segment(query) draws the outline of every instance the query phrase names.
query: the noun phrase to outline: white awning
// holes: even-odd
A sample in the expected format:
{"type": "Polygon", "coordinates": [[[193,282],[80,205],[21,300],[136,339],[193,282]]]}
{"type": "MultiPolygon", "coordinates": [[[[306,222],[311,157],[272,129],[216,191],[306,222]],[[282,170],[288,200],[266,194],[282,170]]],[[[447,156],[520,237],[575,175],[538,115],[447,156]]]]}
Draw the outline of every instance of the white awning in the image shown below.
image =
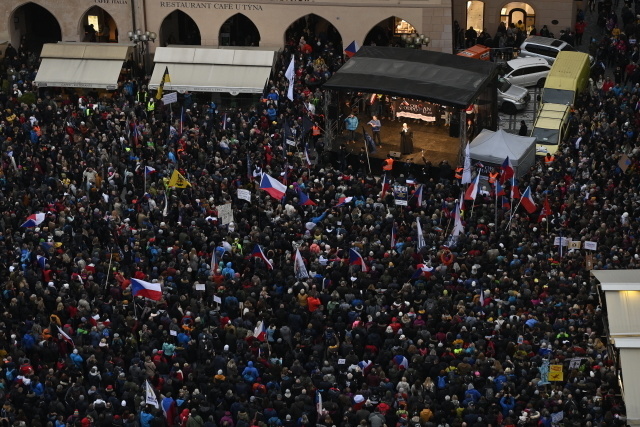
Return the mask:
{"type": "Polygon", "coordinates": [[[167,68],[171,80],[165,84],[164,90],[207,92],[228,92],[234,95],[241,93],[262,93],[270,75],[275,58],[276,51],[272,50],[237,49],[228,49],[197,47],[161,47],[156,49],[154,60],[155,64],[153,73],[149,85],[149,89],[157,89],[167,68]]]}
{"type": "Polygon", "coordinates": [[[44,44],[41,56],[42,60],[35,81],[39,87],[70,87],[116,89],[122,68],[132,46],[120,44],[78,43],[58,43],[56,44],[44,44]]]}

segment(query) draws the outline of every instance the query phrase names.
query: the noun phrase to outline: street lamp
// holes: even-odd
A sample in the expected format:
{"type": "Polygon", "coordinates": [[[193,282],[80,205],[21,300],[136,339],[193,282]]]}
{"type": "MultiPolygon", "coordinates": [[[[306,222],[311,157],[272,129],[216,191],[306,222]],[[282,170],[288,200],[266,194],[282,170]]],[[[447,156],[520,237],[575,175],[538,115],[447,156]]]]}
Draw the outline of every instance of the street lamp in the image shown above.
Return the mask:
{"type": "Polygon", "coordinates": [[[130,31],[127,33],[130,40],[134,43],[139,56],[139,61],[143,62],[143,66],[145,73],[145,75],[149,75],[149,66],[150,60],[149,53],[149,42],[154,42],[157,38],[157,34],[154,32],[145,31],[138,29],[134,31],[130,31]]]}

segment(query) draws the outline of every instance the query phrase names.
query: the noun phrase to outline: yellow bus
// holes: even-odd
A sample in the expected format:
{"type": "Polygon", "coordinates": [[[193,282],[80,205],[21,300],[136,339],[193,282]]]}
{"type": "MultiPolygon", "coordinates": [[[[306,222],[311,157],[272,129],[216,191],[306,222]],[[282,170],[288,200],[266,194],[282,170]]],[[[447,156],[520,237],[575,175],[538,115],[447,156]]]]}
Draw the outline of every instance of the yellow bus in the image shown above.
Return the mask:
{"type": "Polygon", "coordinates": [[[548,153],[554,155],[558,149],[560,143],[565,139],[568,128],[568,122],[571,109],[570,105],[554,104],[544,104],[539,112],[532,131],[531,136],[536,138],[536,156],[544,156],[548,153]]]}
{"type": "Polygon", "coordinates": [[[552,66],[545,82],[542,97],[542,104],[549,103],[571,105],[575,103],[576,97],[586,88],[589,81],[590,73],[590,58],[588,54],[580,52],[567,52],[560,52],[552,66]]]}
{"type": "Polygon", "coordinates": [[[547,153],[555,154],[559,146],[563,142],[567,135],[571,107],[575,102],[577,97],[588,85],[590,74],[590,55],[581,52],[563,51],[558,54],[547,77],[542,94],[538,116],[532,129],[531,136],[536,138],[536,155],[544,157],[547,153]]]}

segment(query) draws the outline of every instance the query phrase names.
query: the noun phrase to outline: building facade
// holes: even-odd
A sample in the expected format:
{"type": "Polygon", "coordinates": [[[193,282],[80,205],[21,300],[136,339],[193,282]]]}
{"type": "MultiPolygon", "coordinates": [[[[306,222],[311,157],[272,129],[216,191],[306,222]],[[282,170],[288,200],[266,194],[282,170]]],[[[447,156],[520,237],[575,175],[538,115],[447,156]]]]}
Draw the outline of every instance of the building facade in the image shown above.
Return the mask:
{"type": "Polygon", "coordinates": [[[363,44],[415,43],[415,33],[422,36],[417,47],[451,53],[454,48],[454,20],[463,28],[487,29],[493,36],[501,20],[508,22],[523,20],[528,27],[534,25],[539,29],[545,24],[558,35],[561,29],[573,26],[575,11],[581,2],[569,1],[532,0],[526,3],[503,0],[474,1],[458,0],[351,0],[339,2],[334,0],[255,0],[248,2],[234,0],[218,1],[139,0],[4,0],[0,18],[0,40],[7,40],[17,46],[20,42],[36,46],[49,42],[64,41],[129,42],[128,31],[142,29],[157,34],[157,39],[147,47],[152,53],[157,46],[178,45],[195,45],[218,46],[222,45],[280,47],[294,34],[293,28],[313,27],[315,34],[322,34],[340,42],[345,46],[354,41],[363,44]]]}

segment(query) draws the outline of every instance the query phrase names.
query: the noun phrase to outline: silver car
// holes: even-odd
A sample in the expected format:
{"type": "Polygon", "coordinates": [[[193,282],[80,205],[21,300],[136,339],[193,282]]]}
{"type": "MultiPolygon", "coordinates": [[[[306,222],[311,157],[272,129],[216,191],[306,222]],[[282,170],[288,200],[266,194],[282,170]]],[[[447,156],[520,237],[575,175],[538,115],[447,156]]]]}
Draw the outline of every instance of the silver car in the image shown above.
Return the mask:
{"type": "Polygon", "coordinates": [[[502,78],[500,78],[498,82],[498,104],[500,109],[508,114],[515,114],[519,111],[524,110],[530,99],[529,91],[523,87],[511,84],[510,82],[502,78]]]}

